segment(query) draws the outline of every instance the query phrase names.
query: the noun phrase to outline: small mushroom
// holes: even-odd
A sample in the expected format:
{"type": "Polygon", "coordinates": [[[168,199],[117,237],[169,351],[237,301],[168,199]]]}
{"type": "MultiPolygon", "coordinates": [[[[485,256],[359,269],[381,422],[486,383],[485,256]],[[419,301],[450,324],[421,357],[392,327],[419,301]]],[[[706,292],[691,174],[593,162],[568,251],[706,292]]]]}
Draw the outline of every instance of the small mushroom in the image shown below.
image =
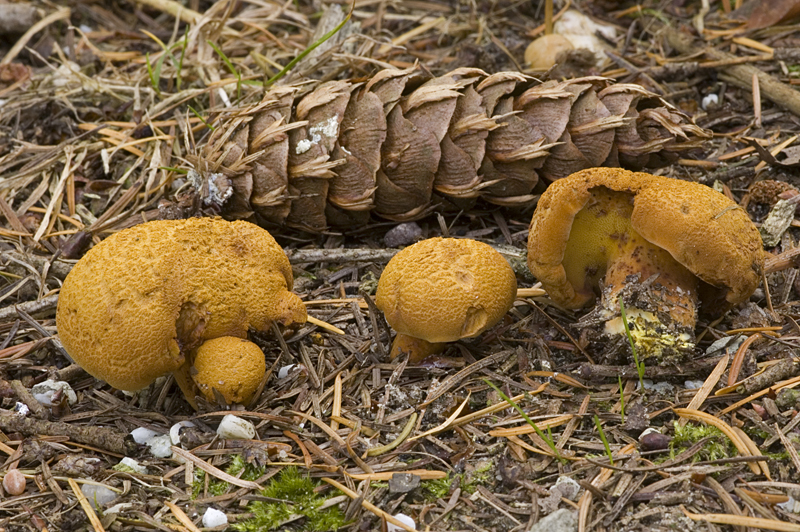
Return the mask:
{"type": "Polygon", "coordinates": [[[266,371],[265,357],[260,347],[248,340],[236,337],[225,336],[206,341],[198,348],[194,357],[192,376],[199,389],[210,403],[216,401],[215,391],[221,394],[227,404],[236,403],[247,405],[252,399],[266,371]]]}
{"type": "Polygon", "coordinates": [[[56,320],[60,339],[66,350],[87,372],[119,389],[134,391],[145,387],[158,377],[172,372],[188,401],[194,406],[195,387],[190,375],[192,353],[206,340],[226,336],[245,338],[249,329],[261,332],[269,331],[273,322],[289,327],[304,323],[306,318],[305,306],[298,296],[288,291],[292,285],[292,271],[287,257],[268,232],[246,221],[228,222],[221,219],[194,218],[182,220],[148,222],[116,233],[91,249],[75,266],[65,280],[60,294],[56,320]]]}
{"type": "Polygon", "coordinates": [[[402,353],[409,353],[411,362],[418,362],[427,356],[443,351],[445,343],[476,336],[499,321],[511,307],[516,296],[516,280],[514,272],[506,260],[489,245],[469,239],[431,238],[417,243],[402,250],[389,261],[379,280],[376,297],[376,306],[383,311],[388,322],[397,332],[391,351],[392,359],[402,353]]]}
{"type": "Polygon", "coordinates": [[[528,245],[528,264],[553,301],[565,308],[576,309],[591,303],[598,295],[601,301],[592,316],[602,322],[605,335],[625,334],[618,299],[622,296],[637,351],[645,357],[680,357],[693,346],[698,306],[705,314],[716,316],[749,298],[759,284],[765,261],[760,234],[744,211],[728,198],[708,187],[695,183],[614,168],[594,168],[578,172],[555,182],[542,195],[531,222],[528,245]]]}
{"type": "Polygon", "coordinates": [[[536,70],[547,70],[554,66],[559,60],[559,56],[574,49],[573,44],[564,36],[557,34],[550,34],[539,37],[530,43],[525,51],[524,58],[526,63],[532,68],[536,70]]]}

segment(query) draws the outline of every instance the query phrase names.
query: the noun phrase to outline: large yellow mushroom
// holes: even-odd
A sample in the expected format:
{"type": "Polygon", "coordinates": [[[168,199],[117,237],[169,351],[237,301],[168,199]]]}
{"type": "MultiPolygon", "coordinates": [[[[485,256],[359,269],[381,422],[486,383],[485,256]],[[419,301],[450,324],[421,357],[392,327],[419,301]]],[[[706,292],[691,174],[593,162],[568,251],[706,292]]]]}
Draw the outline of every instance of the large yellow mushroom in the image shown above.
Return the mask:
{"type": "Polygon", "coordinates": [[[148,222],[114,234],[90,250],[76,265],[64,281],[57,310],[57,326],[60,339],[70,356],[89,373],[118,389],[134,391],[145,387],[158,377],[172,372],[189,402],[194,406],[196,388],[190,376],[195,351],[207,340],[226,336],[245,338],[249,330],[267,332],[274,322],[289,327],[306,322],[305,306],[298,296],[292,293],[292,271],[287,257],[268,232],[248,222],[230,222],[220,219],[194,218],[185,220],[148,222]]]}
{"type": "Polygon", "coordinates": [[[528,266],[555,302],[565,308],[576,309],[600,299],[595,315],[604,322],[604,333],[612,336],[626,333],[620,315],[619,296],[623,297],[636,346],[645,358],[679,357],[694,345],[694,330],[698,309],[709,315],[720,315],[732,306],[747,300],[759,284],[764,263],[762,241],[757,229],[743,210],[725,196],[708,187],[695,183],[614,168],[594,168],[578,172],[553,183],[541,197],[531,223],[528,246],[528,266]]]}
{"type": "Polygon", "coordinates": [[[376,306],[384,312],[388,324],[397,331],[391,353],[392,359],[402,353],[409,353],[411,362],[417,362],[428,356],[439,352],[445,347],[445,343],[476,336],[498,322],[511,307],[516,296],[516,280],[514,272],[506,260],[489,245],[469,239],[431,238],[407,247],[392,258],[380,277],[376,297],[376,306]]]}

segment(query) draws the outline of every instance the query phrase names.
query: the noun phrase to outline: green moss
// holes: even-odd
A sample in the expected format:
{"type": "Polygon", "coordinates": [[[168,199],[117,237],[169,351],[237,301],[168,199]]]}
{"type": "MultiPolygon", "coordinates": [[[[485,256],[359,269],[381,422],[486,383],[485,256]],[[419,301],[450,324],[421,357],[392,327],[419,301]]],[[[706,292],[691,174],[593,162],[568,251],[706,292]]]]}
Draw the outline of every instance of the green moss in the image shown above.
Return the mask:
{"type": "Polygon", "coordinates": [[[272,479],[269,485],[260,493],[265,497],[282,500],[280,502],[254,501],[248,505],[248,510],[254,514],[252,518],[234,525],[233,528],[242,532],[258,532],[264,530],[274,530],[294,515],[299,515],[305,518],[301,529],[305,531],[325,531],[336,530],[345,525],[346,521],[338,506],[333,506],[321,511],[319,509],[327,499],[314,491],[321,484],[312,480],[294,467],[286,467],[277,477],[272,479]]]}
{"type": "Polygon", "coordinates": [[[421,488],[426,500],[431,501],[435,501],[441,498],[445,498],[449,495],[451,483],[451,478],[449,472],[446,478],[438,479],[425,480],[421,482],[421,488]]]}
{"type": "MultiPolygon", "coordinates": [[[[233,476],[239,477],[244,480],[254,481],[263,475],[266,470],[262,467],[255,467],[246,463],[243,457],[237,454],[232,456],[230,464],[225,468],[225,472],[233,476]]],[[[205,487],[205,479],[206,473],[199,469],[195,469],[194,476],[194,481],[192,487],[192,498],[195,499],[203,495],[205,487]]],[[[212,476],[209,480],[208,487],[208,496],[217,496],[225,494],[228,490],[229,484],[212,476]]]]}
{"type": "Polygon", "coordinates": [[[709,461],[736,456],[735,447],[728,437],[717,428],[709,425],[697,425],[689,423],[681,427],[677,421],[674,424],[674,435],[670,443],[670,457],[673,458],[685,448],[690,446],[704,438],[709,438],[706,444],[692,457],[692,461],[709,461]]]}

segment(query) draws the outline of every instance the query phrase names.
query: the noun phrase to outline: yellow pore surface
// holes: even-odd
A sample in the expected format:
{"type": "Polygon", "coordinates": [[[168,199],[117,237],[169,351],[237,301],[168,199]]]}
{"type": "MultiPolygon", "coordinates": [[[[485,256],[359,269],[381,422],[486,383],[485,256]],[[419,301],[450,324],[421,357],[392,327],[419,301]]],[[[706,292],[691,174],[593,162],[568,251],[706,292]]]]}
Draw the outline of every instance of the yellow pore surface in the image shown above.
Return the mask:
{"type": "Polygon", "coordinates": [[[389,324],[398,332],[434,343],[455,341],[461,338],[476,336],[499,321],[510,308],[516,296],[516,277],[508,262],[489,245],[469,239],[431,238],[405,248],[390,261],[380,277],[375,303],[384,313],[389,324]]]}
{"type": "Polygon", "coordinates": [[[265,357],[261,349],[255,344],[245,339],[234,337],[220,337],[205,342],[197,350],[194,361],[195,374],[192,379],[209,402],[215,402],[214,388],[223,396],[228,404],[235,403],[246,404],[251,401],[266,371],[265,357]]]}
{"type": "Polygon", "coordinates": [[[672,257],[668,252],[644,239],[631,225],[631,217],[633,210],[633,196],[627,193],[612,191],[604,187],[592,188],[590,201],[577,213],[573,222],[562,263],[568,280],[579,294],[591,301],[598,293],[601,278],[607,286],[612,285],[611,293],[616,293],[628,275],[639,273],[641,282],[657,273],[657,282],[667,288],[696,289],[696,277],[672,257]]]}
{"type": "Polygon", "coordinates": [[[89,251],[75,266],[64,282],[59,299],[57,322],[59,336],[68,353],[89,373],[118,389],[135,390],[145,387],[156,378],[179,368],[188,352],[206,340],[223,336],[245,337],[249,328],[264,332],[274,320],[284,324],[305,322],[306,312],[302,301],[288,290],[292,285],[291,267],[285,254],[267,231],[247,222],[229,222],[219,219],[195,218],[186,220],[148,222],[112,235],[89,251]]]}

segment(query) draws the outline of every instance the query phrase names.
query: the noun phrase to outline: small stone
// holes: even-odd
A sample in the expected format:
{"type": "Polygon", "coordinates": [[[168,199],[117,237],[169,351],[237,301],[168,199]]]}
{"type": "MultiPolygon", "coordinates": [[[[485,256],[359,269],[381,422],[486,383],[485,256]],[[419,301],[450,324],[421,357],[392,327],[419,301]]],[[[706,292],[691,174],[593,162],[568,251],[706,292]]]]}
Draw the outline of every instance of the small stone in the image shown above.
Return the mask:
{"type": "Polygon", "coordinates": [[[170,439],[172,444],[178,446],[181,444],[181,434],[184,428],[196,427],[196,425],[190,421],[182,421],[175,424],[170,428],[170,439]]]}
{"type": "Polygon", "coordinates": [[[158,435],[156,432],[149,429],[142,427],[140,427],[135,429],[130,433],[136,443],[143,445],[147,444],[149,440],[158,435]]]}
{"type": "Polygon", "coordinates": [[[703,110],[707,110],[710,108],[716,108],[719,103],[719,98],[716,93],[711,93],[705,96],[704,96],[701,102],[701,106],[703,110]]]}
{"type": "Polygon", "coordinates": [[[160,435],[154,431],[143,427],[139,427],[130,433],[136,443],[148,446],[152,455],[156,457],[167,458],[172,456],[172,452],[171,447],[172,443],[169,434],[160,435]]]}
{"type": "MultiPolygon", "coordinates": [[[[413,529],[416,530],[416,524],[413,518],[407,515],[400,513],[393,516],[393,517],[404,524],[413,529]]],[[[404,529],[398,526],[388,522],[387,532],[404,532],[404,529]]]]}
{"type": "Polygon", "coordinates": [[[112,469],[119,471],[128,472],[132,472],[140,474],[147,474],[147,468],[139,464],[139,462],[134,459],[127,457],[125,457],[116,465],[112,469]]]}
{"type": "Polygon", "coordinates": [[[421,227],[415,222],[400,223],[385,234],[384,239],[384,244],[390,248],[395,248],[412,244],[422,239],[423,235],[421,227]]]}
{"type": "Polygon", "coordinates": [[[554,488],[560,491],[562,497],[564,497],[573,501],[577,500],[579,494],[581,490],[580,484],[569,476],[560,476],[556,481],[554,488]]]}
{"type": "Polygon", "coordinates": [[[671,438],[661,433],[656,429],[652,428],[649,428],[640,435],[639,440],[642,451],[647,451],[664,450],[668,448],[671,438]]]}
{"type": "Polygon", "coordinates": [[[21,495],[26,490],[26,480],[23,474],[17,469],[10,469],[4,477],[2,482],[3,488],[7,494],[14,496],[21,495]]]}
{"type": "Polygon", "coordinates": [[[65,395],[69,405],[74,405],[77,401],[77,396],[71,387],[67,382],[48,379],[32,387],[31,392],[36,400],[40,403],[46,406],[53,406],[52,398],[59,391],[65,395]]]}
{"type": "Polygon", "coordinates": [[[29,414],[30,410],[29,410],[28,406],[21,402],[17,402],[15,405],[14,409],[13,409],[19,417],[25,417],[29,414]]]}
{"type": "Polygon", "coordinates": [[[209,507],[204,514],[202,520],[203,526],[207,528],[213,528],[229,524],[228,521],[227,515],[223,512],[214,508],[209,507]]]}
{"type": "Polygon", "coordinates": [[[256,433],[254,425],[250,422],[246,420],[230,414],[224,416],[219,425],[216,433],[223,439],[253,439],[256,433]]]}
{"type": "Polygon", "coordinates": [[[287,377],[290,373],[297,365],[295,364],[288,364],[290,365],[283,366],[278,370],[277,377],[279,379],[283,379],[287,377]]]}
{"type": "Polygon", "coordinates": [[[102,485],[90,484],[83,484],[81,487],[81,491],[95,510],[101,509],[113,501],[117,498],[117,493],[102,485]]]}
{"type": "Polygon", "coordinates": [[[388,483],[389,487],[390,493],[408,493],[421,485],[421,478],[417,475],[407,473],[394,473],[388,483]]]}
{"type": "Polygon", "coordinates": [[[577,512],[565,509],[560,509],[551,513],[536,523],[530,530],[532,532],[575,532],[578,528],[578,521],[577,512]]]}

